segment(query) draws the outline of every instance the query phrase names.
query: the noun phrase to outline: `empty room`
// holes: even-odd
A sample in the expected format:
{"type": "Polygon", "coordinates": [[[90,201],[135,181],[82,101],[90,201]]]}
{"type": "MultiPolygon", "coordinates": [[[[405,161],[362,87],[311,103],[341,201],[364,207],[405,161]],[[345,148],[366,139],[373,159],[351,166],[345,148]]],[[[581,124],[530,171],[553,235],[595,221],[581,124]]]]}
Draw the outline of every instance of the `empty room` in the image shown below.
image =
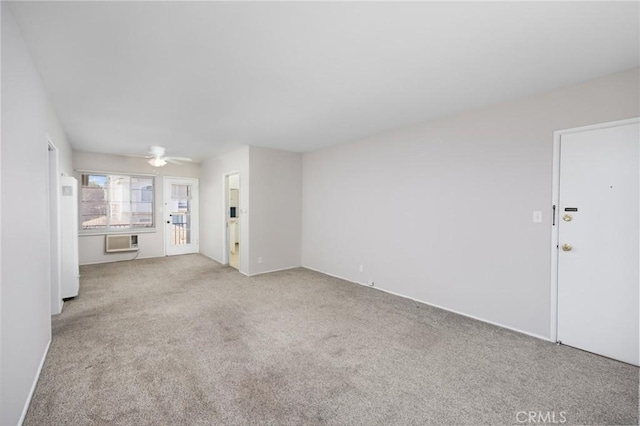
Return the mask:
{"type": "Polygon", "coordinates": [[[3,1],[1,5],[0,278],[0,425],[516,425],[521,424],[638,425],[640,345],[640,2],[485,2],[3,1]]]}

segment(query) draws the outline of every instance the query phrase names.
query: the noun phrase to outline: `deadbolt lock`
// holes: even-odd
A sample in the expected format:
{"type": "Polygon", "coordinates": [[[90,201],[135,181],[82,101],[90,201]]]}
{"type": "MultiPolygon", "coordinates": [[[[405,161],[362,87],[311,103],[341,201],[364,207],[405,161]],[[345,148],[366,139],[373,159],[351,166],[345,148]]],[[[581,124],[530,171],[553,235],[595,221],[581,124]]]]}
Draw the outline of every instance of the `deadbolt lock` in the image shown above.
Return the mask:
{"type": "Polygon", "coordinates": [[[562,246],[562,250],[565,251],[571,251],[573,247],[572,246],[571,244],[565,243],[562,246]]]}
{"type": "Polygon", "coordinates": [[[570,222],[573,218],[572,215],[568,214],[566,214],[563,216],[563,220],[566,222],[570,222]]]}

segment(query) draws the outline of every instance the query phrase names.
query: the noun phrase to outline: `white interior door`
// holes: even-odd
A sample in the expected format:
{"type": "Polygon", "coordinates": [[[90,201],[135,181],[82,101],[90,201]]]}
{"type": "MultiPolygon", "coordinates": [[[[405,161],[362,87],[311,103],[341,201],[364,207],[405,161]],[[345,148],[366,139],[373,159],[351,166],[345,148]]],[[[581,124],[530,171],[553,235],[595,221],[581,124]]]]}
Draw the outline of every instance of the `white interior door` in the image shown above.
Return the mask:
{"type": "Polygon", "coordinates": [[[193,253],[199,252],[198,216],[198,180],[187,178],[164,178],[164,219],[166,246],[166,255],[175,255],[193,253]]]}
{"type": "Polygon", "coordinates": [[[633,364],[639,365],[639,281],[639,233],[640,211],[639,201],[640,135],[638,123],[562,135],[560,142],[560,162],[558,276],[558,340],[565,344],[633,364]]]}

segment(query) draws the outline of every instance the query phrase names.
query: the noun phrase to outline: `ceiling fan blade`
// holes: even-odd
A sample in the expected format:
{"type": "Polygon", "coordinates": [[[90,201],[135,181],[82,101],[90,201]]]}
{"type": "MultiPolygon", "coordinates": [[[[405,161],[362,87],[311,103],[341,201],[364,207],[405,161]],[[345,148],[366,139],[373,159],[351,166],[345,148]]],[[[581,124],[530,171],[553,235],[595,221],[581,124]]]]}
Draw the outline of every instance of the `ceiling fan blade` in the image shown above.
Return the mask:
{"type": "Polygon", "coordinates": [[[183,164],[185,162],[192,162],[192,158],[182,157],[165,156],[165,148],[158,146],[150,146],[148,152],[147,150],[147,155],[125,155],[129,157],[144,158],[149,160],[153,159],[159,161],[163,160],[167,162],[179,165],[183,164]]]}
{"type": "Polygon", "coordinates": [[[118,154],[121,156],[137,158],[147,158],[145,159],[155,158],[151,155],[143,155],[125,154],[118,154]]]}

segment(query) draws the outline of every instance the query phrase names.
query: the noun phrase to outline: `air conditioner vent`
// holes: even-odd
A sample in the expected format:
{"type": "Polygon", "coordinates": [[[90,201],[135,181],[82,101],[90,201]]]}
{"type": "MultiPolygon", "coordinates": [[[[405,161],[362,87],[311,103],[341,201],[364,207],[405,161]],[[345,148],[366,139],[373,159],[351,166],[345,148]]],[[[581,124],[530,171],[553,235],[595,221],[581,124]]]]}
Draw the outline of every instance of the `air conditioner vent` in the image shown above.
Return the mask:
{"type": "Polygon", "coordinates": [[[138,235],[105,235],[105,252],[109,253],[113,252],[138,251],[138,235]]]}

